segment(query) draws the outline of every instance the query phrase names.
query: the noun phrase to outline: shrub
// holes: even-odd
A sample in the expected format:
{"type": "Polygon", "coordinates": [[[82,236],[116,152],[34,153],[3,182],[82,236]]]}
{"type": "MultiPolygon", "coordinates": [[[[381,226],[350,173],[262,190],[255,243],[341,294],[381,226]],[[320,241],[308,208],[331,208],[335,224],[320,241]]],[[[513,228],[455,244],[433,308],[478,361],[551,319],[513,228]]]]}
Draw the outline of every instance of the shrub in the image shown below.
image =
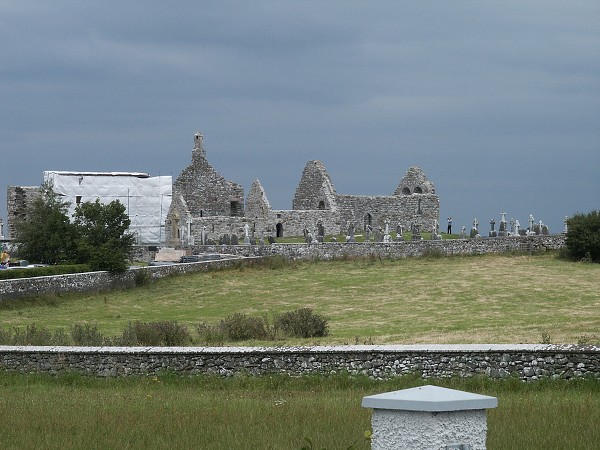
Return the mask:
{"type": "Polygon", "coordinates": [[[222,345],[226,338],[225,332],[223,330],[219,325],[212,325],[205,323],[201,323],[196,325],[196,330],[201,342],[208,344],[213,344],[222,345]]]}
{"type": "Polygon", "coordinates": [[[324,317],[315,313],[309,308],[301,308],[296,310],[276,316],[274,325],[276,330],[280,331],[289,336],[305,338],[328,336],[328,320],[324,317]]]}
{"type": "Polygon", "coordinates": [[[236,341],[252,339],[265,339],[269,338],[269,328],[265,318],[253,317],[240,313],[235,313],[222,320],[220,324],[220,328],[229,340],[236,341]]]}
{"type": "Polygon", "coordinates": [[[69,337],[65,333],[63,329],[58,329],[53,333],[46,327],[37,325],[34,323],[29,325],[23,330],[18,328],[14,328],[12,333],[6,336],[12,345],[35,346],[58,345],[69,345],[70,341],[69,337]]]}
{"type": "Polygon", "coordinates": [[[70,336],[72,341],[74,345],[87,346],[100,346],[108,344],[108,339],[103,335],[99,332],[96,326],[92,326],[88,324],[83,325],[79,324],[76,324],[71,327],[70,336]]]}
{"type": "Polygon", "coordinates": [[[183,346],[187,344],[191,341],[191,337],[187,327],[183,325],[180,325],[173,321],[149,322],[151,323],[139,322],[129,323],[123,331],[121,335],[113,339],[113,345],[124,346],[135,346],[139,345],[146,346],[183,346]]]}
{"type": "Polygon", "coordinates": [[[581,260],[600,263],[600,211],[593,211],[587,214],[577,214],[567,220],[568,228],[566,242],[566,253],[569,258],[575,260],[581,260]]]}
{"type": "Polygon", "coordinates": [[[141,287],[146,285],[149,284],[151,278],[149,273],[147,270],[143,269],[136,269],[135,275],[134,280],[135,278],[135,286],[137,287],[141,287]]]}

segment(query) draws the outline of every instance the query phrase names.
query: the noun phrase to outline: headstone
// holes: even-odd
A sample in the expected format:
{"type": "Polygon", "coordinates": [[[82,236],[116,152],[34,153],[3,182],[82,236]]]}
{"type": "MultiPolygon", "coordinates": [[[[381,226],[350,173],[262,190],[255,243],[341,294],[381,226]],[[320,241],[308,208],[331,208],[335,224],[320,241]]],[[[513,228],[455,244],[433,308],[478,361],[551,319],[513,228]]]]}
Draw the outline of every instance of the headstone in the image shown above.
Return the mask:
{"type": "Polygon", "coordinates": [[[506,214],[505,212],[501,212],[501,222],[500,220],[498,235],[501,236],[507,236],[507,229],[506,214]]]}
{"type": "Polygon", "coordinates": [[[236,234],[232,234],[230,238],[230,245],[239,245],[239,239],[237,235],[236,234]]]}
{"type": "Polygon", "coordinates": [[[244,224],[244,244],[246,245],[250,245],[250,237],[249,226],[246,222],[246,224],[244,224]]]}
{"type": "Polygon", "coordinates": [[[383,240],[384,243],[390,243],[391,241],[391,237],[389,233],[389,219],[386,219],[384,223],[385,223],[385,226],[383,240]]]}
{"type": "Polygon", "coordinates": [[[470,238],[474,238],[478,236],[479,235],[478,228],[479,223],[476,217],[473,222],[473,224],[472,228],[470,232],[470,238]]]}
{"type": "Polygon", "coordinates": [[[268,236],[268,241],[270,244],[274,244],[275,242],[275,240],[273,236],[271,235],[268,236]]]}
{"type": "Polygon", "coordinates": [[[231,243],[231,239],[229,234],[225,234],[224,236],[223,234],[222,243],[224,245],[230,245],[231,243]]]}
{"type": "Polygon", "coordinates": [[[371,225],[367,224],[365,227],[365,242],[369,242],[371,238],[372,232],[373,230],[371,225]]]}
{"type": "Polygon", "coordinates": [[[421,237],[419,225],[413,224],[411,227],[412,235],[411,239],[414,241],[418,241],[422,240],[422,235],[421,237]]]}
{"type": "Polygon", "coordinates": [[[497,236],[497,232],[495,229],[495,220],[492,218],[490,222],[490,225],[491,229],[489,235],[489,237],[495,237],[497,236]]]}
{"type": "Polygon", "coordinates": [[[355,239],[355,228],[353,223],[351,222],[348,227],[348,229],[347,242],[352,243],[356,242],[355,239]]]}

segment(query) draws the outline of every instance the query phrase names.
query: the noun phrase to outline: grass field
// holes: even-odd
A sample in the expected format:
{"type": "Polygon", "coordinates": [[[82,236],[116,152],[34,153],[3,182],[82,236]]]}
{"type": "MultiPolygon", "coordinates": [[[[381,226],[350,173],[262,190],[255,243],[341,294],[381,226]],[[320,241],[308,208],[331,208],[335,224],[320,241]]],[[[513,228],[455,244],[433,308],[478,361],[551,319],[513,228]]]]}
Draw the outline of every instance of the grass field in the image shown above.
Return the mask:
{"type": "MultiPolygon", "coordinates": [[[[363,260],[285,263],[276,259],[260,265],[164,279],[137,289],[91,295],[65,295],[0,303],[0,324],[3,328],[22,327],[34,323],[53,328],[68,328],[75,323],[95,323],[104,334],[117,335],[129,321],[173,320],[191,327],[198,322],[215,323],[236,311],[253,315],[281,313],[305,306],[330,318],[330,336],[308,341],[265,342],[269,344],[390,343],[537,343],[547,334],[553,342],[577,342],[583,336],[592,337],[600,335],[600,265],[565,262],[549,254],[538,256],[513,255],[392,260],[363,260]]],[[[488,412],[488,449],[597,449],[600,441],[600,380],[560,380],[525,383],[512,379],[499,381],[480,378],[424,381],[411,375],[383,382],[340,374],[334,376],[233,378],[163,376],[119,379],[88,378],[68,373],[60,376],[0,374],[0,446],[9,449],[149,448],[252,449],[350,448],[367,449],[370,445],[363,434],[370,429],[371,411],[359,406],[363,396],[427,383],[498,397],[499,407],[488,412]]]]}
{"type": "MultiPolygon", "coordinates": [[[[200,322],[216,323],[235,312],[253,315],[271,315],[307,306],[329,319],[330,335],[320,339],[277,341],[277,345],[295,344],[414,343],[540,343],[543,334],[555,343],[576,343],[584,337],[595,339],[600,335],[600,265],[568,262],[557,258],[552,253],[536,256],[502,255],[438,258],[411,258],[399,260],[362,259],[346,261],[285,263],[277,260],[254,267],[243,267],[169,278],[135,289],[107,293],[68,295],[0,303],[0,324],[3,328],[22,327],[34,323],[52,328],[63,327],[67,329],[76,322],[94,324],[105,335],[116,335],[131,321],[149,321],[170,320],[193,327],[200,322]]],[[[249,345],[266,342],[244,342],[249,345]]]]}
{"type": "MultiPolygon", "coordinates": [[[[185,378],[172,376],[144,378],[114,379],[87,378],[71,375],[56,377],[33,375],[0,374],[0,417],[0,442],[4,449],[111,449],[115,448],[224,449],[300,449],[312,443],[314,449],[368,449],[370,444],[363,436],[370,428],[371,410],[360,407],[362,396],[422,385],[424,381],[411,376],[384,382],[346,376],[293,378],[284,376],[223,379],[204,377],[185,378]]],[[[498,397],[499,407],[488,411],[488,449],[597,449],[600,439],[600,381],[551,381],[526,384],[515,380],[495,381],[479,379],[429,381],[436,385],[498,397]]]]}

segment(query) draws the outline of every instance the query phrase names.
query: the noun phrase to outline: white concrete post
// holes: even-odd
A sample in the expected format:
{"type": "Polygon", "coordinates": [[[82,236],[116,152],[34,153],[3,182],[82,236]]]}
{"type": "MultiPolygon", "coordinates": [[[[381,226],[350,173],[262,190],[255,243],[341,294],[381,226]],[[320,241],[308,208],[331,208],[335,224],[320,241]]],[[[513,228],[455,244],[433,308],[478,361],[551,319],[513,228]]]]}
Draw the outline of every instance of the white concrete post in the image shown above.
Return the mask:
{"type": "Polygon", "coordinates": [[[486,409],[497,407],[497,398],[450,389],[427,385],[419,387],[363,397],[362,407],[373,408],[371,445],[374,450],[392,449],[471,450],[486,449],[486,434],[487,430],[486,409]]]}

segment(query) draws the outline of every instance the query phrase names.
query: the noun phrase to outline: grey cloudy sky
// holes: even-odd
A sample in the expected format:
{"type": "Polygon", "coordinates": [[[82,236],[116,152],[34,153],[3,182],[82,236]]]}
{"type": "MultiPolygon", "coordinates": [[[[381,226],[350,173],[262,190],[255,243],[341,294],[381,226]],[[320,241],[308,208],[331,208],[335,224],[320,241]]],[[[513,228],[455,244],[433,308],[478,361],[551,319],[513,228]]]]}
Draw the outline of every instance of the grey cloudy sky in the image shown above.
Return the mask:
{"type": "Polygon", "coordinates": [[[600,3],[596,1],[431,1],[149,1],[51,1],[3,0],[0,4],[0,161],[3,193],[0,199],[0,215],[6,220],[6,186],[40,184],[43,170],[140,171],[176,177],[190,162],[194,131],[202,131],[209,161],[224,176],[243,185],[247,193],[253,179],[259,178],[273,207],[288,210],[306,161],[317,159],[323,161],[339,194],[391,195],[409,166],[419,165],[434,184],[440,197],[442,222],[452,214],[455,229],[478,218],[487,234],[491,217],[499,221],[501,210],[525,224],[530,213],[559,233],[565,215],[600,209],[600,3]]]}

